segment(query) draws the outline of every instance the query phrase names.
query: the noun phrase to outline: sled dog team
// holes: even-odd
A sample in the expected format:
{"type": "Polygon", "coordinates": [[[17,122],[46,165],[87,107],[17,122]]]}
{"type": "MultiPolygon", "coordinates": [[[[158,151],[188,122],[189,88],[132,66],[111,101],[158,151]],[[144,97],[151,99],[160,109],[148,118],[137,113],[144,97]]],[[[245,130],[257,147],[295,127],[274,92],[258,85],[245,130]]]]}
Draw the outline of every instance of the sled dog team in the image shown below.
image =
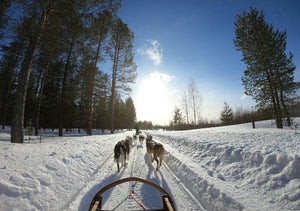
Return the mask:
{"type": "MultiPolygon", "coordinates": [[[[120,172],[119,161],[120,161],[122,166],[126,165],[126,160],[129,160],[129,155],[133,144],[135,145],[137,142],[137,135],[132,136],[134,137],[127,136],[124,140],[120,141],[115,145],[114,152],[114,158],[117,164],[118,172],[120,172]]],[[[165,150],[162,144],[154,141],[151,135],[147,135],[146,140],[146,145],[148,156],[148,160],[149,164],[153,162],[154,160],[157,162],[157,166],[156,170],[158,171],[161,165],[162,165],[162,161],[165,153],[165,150]],[[151,153],[153,156],[152,161],[151,158],[151,153]]],[[[139,135],[139,142],[142,146],[145,139],[144,135],[139,135]]]]}

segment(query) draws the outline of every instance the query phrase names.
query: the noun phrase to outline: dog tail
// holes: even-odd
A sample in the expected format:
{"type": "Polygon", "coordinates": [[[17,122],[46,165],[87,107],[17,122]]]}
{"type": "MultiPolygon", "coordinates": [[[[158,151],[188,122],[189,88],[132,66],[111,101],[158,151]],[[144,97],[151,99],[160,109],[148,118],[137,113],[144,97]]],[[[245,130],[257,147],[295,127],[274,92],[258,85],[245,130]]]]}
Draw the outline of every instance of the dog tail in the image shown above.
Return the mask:
{"type": "Polygon", "coordinates": [[[114,157],[116,161],[119,159],[121,151],[120,153],[120,147],[119,143],[115,145],[114,152],[114,157]]]}
{"type": "Polygon", "coordinates": [[[159,150],[158,154],[161,161],[162,161],[165,153],[165,150],[163,146],[159,149],[159,150]]]}

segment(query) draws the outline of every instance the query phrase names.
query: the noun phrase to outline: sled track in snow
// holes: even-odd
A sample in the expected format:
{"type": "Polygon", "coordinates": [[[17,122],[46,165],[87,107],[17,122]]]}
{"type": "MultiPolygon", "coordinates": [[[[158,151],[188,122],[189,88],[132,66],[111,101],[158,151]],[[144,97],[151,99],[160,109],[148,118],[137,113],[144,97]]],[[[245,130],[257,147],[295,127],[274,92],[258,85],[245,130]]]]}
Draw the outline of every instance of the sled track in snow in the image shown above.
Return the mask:
{"type": "MultiPolygon", "coordinates": [[[[169,167],[163,160],[162,168],[158,171],[155,170],[156,162],[149,164],[147,162],[148,157],[145,146],[141,147],[138,143],[133,149],[131,154],[129,166],[128,170],[130,171],[130,177],[137,177],[146,179],[155,183],[166,189],[174,200],[175,206],[178,205],[176,210],[181,210],[182,204],[187,208],[195,210],[205,210],[201,204],[188,188],[184,184],[169,167]],[[184,200],[179,196],[185,195],[184,200]]],[[[147,191],[150,187],[143,186],[143,184],[135,182],[131,182],[128,186],[128,192],[134,192],[135,197],[141,202],[146,209],[159,209],[161,205],[154,202],[161,201],[160,195],[158,198],[159,193],[154,190],[150,191],[147,191]],[[142,191],[146,191],[147,195],[142,195],[142,191]]],[[[124,203],[127,210],[138,209],[140,208],[135,201],[134,201],[129,197],[124,203]]]]}
{"type": "MultiPolygon", "coordinates": [[[[136,177],[141,178],[142,175],[146,169],[147,164],[144,162],[139,162],[138,160],[142,154],[143,154],[141,150],[145,149],[140,147],[137,140],[137,142],[132,148],[130,160],[131,160],[130,164],[130,168],[127,169],[130,171],[129,176],[132,177],[136,177]]],[[[140,196],[140,192],[141,184],[137,182],[129,182],[128,187],[128,193],[133,193],[136,198],[141,202],[145,204],[145,201],[140,196]]],[[[124,204],[125,204],[126,210],[140,209],[140,208],[137,204],[132,198],[128,196],[128,197],[124,204]]],[[[147,206],[150,207],[151,209],[151,206],[147,206]]]]}
{"type": "Polygon", "coordinates": [[[202,211],[206,210],[198,200],[184,184],[176,175],[163,160],[163,165],[167,170],[168,173],[172,176],[172,180],[177,181],[178,181],[178,186],[183,193],[185,193],[184,195],[188,196],[192,202],[196,205],[198,211],[199,210],[204,210],[202,211]]]}
{"type": "MultiPolygon", "coordinates": [[[[185,181],[190,179],[176,171],[185,171],[188,169],[182,168],[182,164],[177,158],[172,156],[169,152],[166,152],[165,158],[161,167],[158,172],[155,169],[157,165],[155,161],[151,164],[148,164],[148,156],[146,150],[145,141],[143,145],[136,144],[132,149],[129,160],[128,160],[126,165],[121,167],[121,172],[119,173],[115,172],[116,167],[114,163],[112,162],[114,153],[110,151],[107,152],[107,156],[102,158],[103,160],[78,189],[75,193],[73,193],[59,210],[70,210],[71,207],[78,203],[78,200],[100,181],[98,177],[101,172],[111,172],[108,176],[104,176],[101,180],[109,179],[107,181],[129,177],[138,177],[155,183],[165,189],[170,194],[173,199],[176,210],[181,210],[187,208],[194,210],[205,210],[202,204],[203,200],[191,185],[185,181]],[[72,202],[77,201],[75,204],[72,202]],[[113,168],[110,166],[113,164],[113,168]]],[[[142,208],[128,195],[131,191],[135,198],[147,209],[159,209],[162,207],[161,200],[161,193],[148,185],[138,182],[130,182],[122,188],[114,188],[104,203],[102,208],[105,209],[109,208],[115,210],[139,210],[142,208]],[[116,201],[116,195],[118,199],[116,201]]],[[[83,208],[80,204],[80,211],[83,208]]],[[[205,208],[210,208],[206,204],[205,208]]],[[[195,183],[200,181],[191,181],[195,183]]],[[[190,173],[188,170],[186,173],[190,173]]],[[[199,186],[196,183],[195,186],[199,186]]]]}
{"type": "Polygon", "coordinates": [[[72,195],[71,196],[67,202],[58,210],[62,210],[61,211],[68,209],[70,205],[78,196],[84,189],[88,184],[92,182],[98,173],[99,173],[100,169],[104,168],[106,164],[107,164],[110,159],[114,159],[113,158],[114,153],[108,153],[107,152],[108,156],[106,156],[103,162],[102,161],[93,172],[87,179],[81,187],[72,195]]]}

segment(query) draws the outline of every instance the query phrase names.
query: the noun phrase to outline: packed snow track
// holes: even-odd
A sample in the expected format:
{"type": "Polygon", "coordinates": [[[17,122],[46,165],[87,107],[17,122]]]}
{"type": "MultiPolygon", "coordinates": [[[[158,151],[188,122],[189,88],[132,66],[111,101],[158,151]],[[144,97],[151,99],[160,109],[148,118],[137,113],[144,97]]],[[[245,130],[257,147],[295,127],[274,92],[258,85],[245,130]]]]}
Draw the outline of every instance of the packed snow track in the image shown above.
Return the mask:
{"type": "MultiPolygon", "coordinates": [[[[186,188],[184,184],[169,167],[165,162],[163,164],[159,171],[155,171],[156,165],[155,160],[152,164],[148,164],[148,156],[146,152],[145,141],[143,145],[138,144],[134,145],[131,151],[129,159],[127,161],[126,166],[122,166],[120,169],[120,173],[117,172],[117,168],[113,158],[113,154],[110,154],[98,167],[77,192],[73,194],[71,198],[62,206],[60,210],[73,210],[77,207],[81,210],[87,210],[93,197],[100,189],[109,184],[118,180],[129,177],[136,177],[153,182],[165,189],[170,194],[174,201],[175,208],[178,210],[182,210],[187,208],[193,210],[205,210],[193,194],[186,188]]],[[[150,186],[139,182],[129,182],[116,186],[103,195],[103,203],[102,208],[106,210],[140,210],[141,208],[128,193],[132,192],[135,198],[148,210],[162,208],[161,193],[157,190],[150,186]]],[[[168,152],[165,157],[169,157],[168,152]]]]}

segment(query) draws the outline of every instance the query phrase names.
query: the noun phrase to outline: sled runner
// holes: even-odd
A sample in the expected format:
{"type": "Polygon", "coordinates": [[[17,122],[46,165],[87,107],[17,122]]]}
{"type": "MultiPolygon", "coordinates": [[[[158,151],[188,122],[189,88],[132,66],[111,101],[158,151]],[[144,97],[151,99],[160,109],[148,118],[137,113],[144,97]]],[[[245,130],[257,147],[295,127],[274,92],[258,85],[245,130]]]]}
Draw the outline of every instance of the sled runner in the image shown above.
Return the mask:
{"type": "MultiPolygon", "coordinates": [[[[139,182],[144,183],[153,187],[162,193],[162,202],[163,208],[161,209],[156,209],[156,211],[175,211],[174,204],[173,206],[173,201],[168,192],[158,185],[154,183],[147,180],[142,179],[135,177],[128,177],[130,178],[125,178],[112,183],[106,186],[96,193],[91,202],[89,209],[89,211],[98,211],[102,210],[102,194],[104,193],[113,187],[126,182],[135,181],[139,182]]],[[[141,203],[136,200],[132,193],[128,193],[138,204],[144,210],[146,210],[141,203]]]]}

